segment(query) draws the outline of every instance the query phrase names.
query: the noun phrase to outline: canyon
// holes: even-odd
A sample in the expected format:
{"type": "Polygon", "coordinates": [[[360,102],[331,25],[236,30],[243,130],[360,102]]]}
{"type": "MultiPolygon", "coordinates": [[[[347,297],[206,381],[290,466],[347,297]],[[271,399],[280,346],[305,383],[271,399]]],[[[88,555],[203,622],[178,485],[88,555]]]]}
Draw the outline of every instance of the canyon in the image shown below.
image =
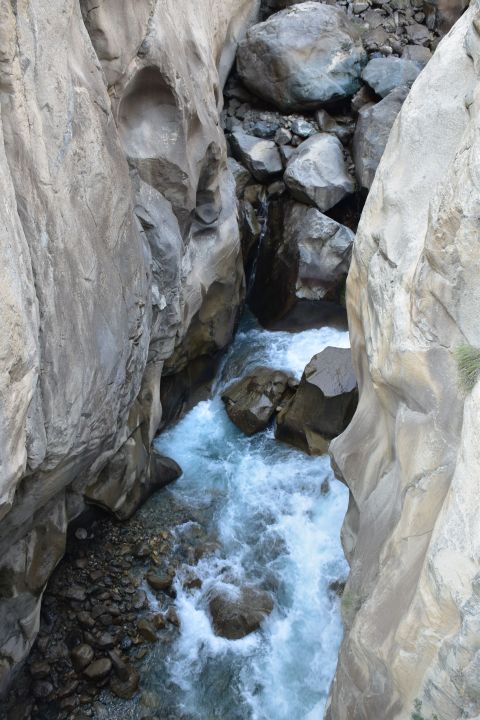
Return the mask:
{"type": "Polygon", "coordinates": [[[8,719],[123,717],[212,717],[329,720],[451,720],[480,717],[479,582],[480,529],[476,509],[479,390],[459,381],[458,348],[478,346],[478,153],[480,13],[476,2],[407,0],[319,2],[315,0],[79,0],[4,0],[0,5],[0,249],[4,277],[0,287],[0,689],[8,719]],[[264,623],[269,633],[262,656],[257,628],[264,623]],[[177,490],[158,491],[184,473],[177,490]],[[163,696],[169,707],[162,716],[154,698],[163,696]],[[343,307],[346,295],[352,369],[343,307]],[[162,678],[170,666],[176,691],[162,678]],[[241,673],[240,691],[231,679],[241,673]]]}

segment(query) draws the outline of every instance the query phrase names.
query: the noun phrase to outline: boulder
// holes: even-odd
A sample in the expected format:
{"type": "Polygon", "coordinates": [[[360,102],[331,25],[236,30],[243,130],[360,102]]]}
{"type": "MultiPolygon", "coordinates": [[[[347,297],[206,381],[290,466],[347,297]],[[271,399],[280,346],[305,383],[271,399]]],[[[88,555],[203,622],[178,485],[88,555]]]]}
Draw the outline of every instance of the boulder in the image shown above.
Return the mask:
{"type": "Polygon", "coordinates": [[[344,431],[354,414],[358,396],[356,380],[351,360],[351,350],[343,348],[328,347],[320,353],[314,356],[305,369],[296,393],[286,407],[278,414],[275,435],[276,439],[286,442],[311,454],[322,454],[326,452],[330,441],[344,431]]]}
{"type": "Polygon", "coordinates": [[[271,16],[268,20],[251,28],[239,46],[237,57],[237,70],[247,88],[264,100],[268,101],[283,111],[312,109],[353,95],[360,88],[360,72],[368,60],[355,26],[351,23],[343,9],[314,2],[305,2],[271,16]]]}
{"type": "Polygon", "coordinates": [[[230,137],[230,143],[232,151],[237,160],[243,163],[257,181],[264,183],[270,182],[274,178],[282,173],[283,167],[278,149],[275,143],[271,140],[260,139],[254,136],[246,134],[241,130],[235,130],[230,137]]]}
{"type": "Polygon", "coordinates": [[[272,205],[269,218],[268,231],[259,251],[255,279],[250,296],[250,306],[261,322],[267,325],[282,317],[297,304],[306,301],[317,302],[326,299],[330,300],[338,298],[340,288],[348,272],[354,235],[350,229],[323,214],[316,208],[291,201],[272,205]]]}
{"type": "Polygon", "coordinates": [[[269,593],[252,587],[245,587],[240,589],[234,588],[230,593],[218,592],[211,597],[209,603],[209,609],[215,634],[230,640],[236,640],[242,638],[258,629],[263,621],[273,610],[273,602],[269,593]]]}
{"type": "Polygon", "coordinates": [[[409,91],[409,87],[398,87],[377,104],[366,105],[360,109],[359,116],[353,140],[353,156],[357,180],[362,188],[369,190],[373,182],[374,176],[386,146],[391,129],[409,91]]]}
{"type": "Polygon", "coordinates": [[[289,376],[283,372],[260,367],[247,376],[234,383],[223,392],[222,396],[229,418],[239,429],[247,435],[252,435],[266,428],[274,415],[276,409],[284,397],[288,389],[289,376]]]}
{"type": "Polygon", "coordinates": [[[375,92],[375,93],[383,98],[387,96],[391,91],[400,86],[411,86],[421,71],[421,66],[417,63],[411,60],[395,57],[383,57],[371,59],[362,72],[362,78],[375,92]]]}
{"type": "Polygon", "coordinates": [[[240,200],[243,196],[246,186],[252,181],[252,177],[249,171],[233,157],[227,157],[227,165],[233,176],[235,181],[237,200],[240,200]]]}
{"type": "Polygon", "coordinates": [[[112,669],[112,661],[108,658],[101,658],[96,660],[87,666],[84,670],[84,674],[88,679],[97,681],[102,679],[109,675],[112,669]]]}
{"type": "Polygon", "coordinates": [[[284,176],[284,181],[294,197],[301,202],[316,206],[323,212],[329,210],[347,195],[355,191],[355,183],[352,177],[348,173],[344,157],[342,145],[336,136],[326,133],[320,133],[311,137],[302,143],[289,160],[284,176]]]}

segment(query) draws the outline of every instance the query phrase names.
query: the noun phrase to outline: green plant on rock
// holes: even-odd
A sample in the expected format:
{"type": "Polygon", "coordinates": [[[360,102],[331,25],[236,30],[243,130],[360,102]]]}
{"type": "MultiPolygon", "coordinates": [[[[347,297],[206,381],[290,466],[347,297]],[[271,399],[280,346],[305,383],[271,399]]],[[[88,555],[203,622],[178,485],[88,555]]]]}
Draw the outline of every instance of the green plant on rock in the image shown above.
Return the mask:
{"type": "MultiPolygon", "coordinates": [[[[422,702],[417,698],[414,702],[414,710],[411,716],[411,720],[430,720],[422,714],[422,702]]],[[[438,716],[435,714],[431,715],[431,720],[439,720],[438,716]]]]}
{"type": "Polygon", "coordinates": [[[458,371],[461,385],[466,392],[470,392],[472,390],[480,376],[480,349],[467,344],[458,346],[455,350],[455,356],[457,363],[458,371]]]}

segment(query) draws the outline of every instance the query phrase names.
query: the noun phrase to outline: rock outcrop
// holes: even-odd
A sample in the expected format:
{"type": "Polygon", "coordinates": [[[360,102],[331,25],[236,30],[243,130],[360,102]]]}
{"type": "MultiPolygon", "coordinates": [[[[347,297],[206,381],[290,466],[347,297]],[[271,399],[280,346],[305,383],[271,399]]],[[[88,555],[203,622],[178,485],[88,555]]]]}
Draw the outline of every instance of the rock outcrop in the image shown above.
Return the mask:
{"type": "Polygon", "coordinates": [[[350,349],[342,348],[328,347],[320,353],[314,356],[306,367],[297,390],[291,399],[279,413],[276,418],[275,437],[310,454],[322,454],[327,451],[330,441],[344,431],[354,414],[357,403],[357,384],[352,365],[350,349]]]}
{"type": "Polygon", "coordinates": [[[354,365],[359,382],[359,407],[347,431],[330,446],[337,469],[352,493],[342,540],[352,569],[342,600],[346,630],[326,717],[330,720],[405,720],[412,717],[451,719],[479,717],[480,532],[478,506],[480,388],[478,383],[467,397],[459,384],[455,349],[461,345],[479,346],[480,264],[477,239],[480,216],[479,164],[480,70],[480,15],[475,2],[442,42],[422,75],[417,80],[393,128],[359,225],[348,283],[348,305],[354,365]]]}
{"type": "Polygon", "coordinates": [[[121,505],[149,483],[151,467],[150,445],[161,419],[160,378],[180,372],[194,359],[212,356],[228,343],[242,298],[244,281],[236,214],[235,184],[226,164],[225,140],[218,121],[223,87],[239,42],[259,7],[255,0],[209,2],[200,13],[194,0],[139,0],[61,1],[30,0],[21,6],[3,2],[0,9],[0,216],[0,252],[3,271],[0,292],[1,333],[0,362],[0,692],[4,690],[15,667],[27,653],[37,633],[41,599],[45,583],[62,554],[67,523],[83,509],[85,492],[89,502],[110,506],[104,498],[115,497],[114,512],[129,514],[121,505]]]}

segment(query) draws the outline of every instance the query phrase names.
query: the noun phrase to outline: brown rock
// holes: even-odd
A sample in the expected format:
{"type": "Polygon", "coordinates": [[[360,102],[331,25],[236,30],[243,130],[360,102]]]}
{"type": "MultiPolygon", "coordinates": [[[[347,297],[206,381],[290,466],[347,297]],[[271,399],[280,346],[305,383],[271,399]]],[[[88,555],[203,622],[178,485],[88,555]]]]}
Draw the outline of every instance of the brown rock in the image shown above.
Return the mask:
{"type": "Polygon", "coordinates": [[[235,425],[247,435],[252,435],[266,428],[274,414],[276,408],[286,393],[289,377],[286,373],[279,371],[274,371],[269,368],[257,368],[249,375],[230,386],[223,392],[222,397],[229,417],[235,425]]]}
{"type": "Polygon", "coordinates": [[[84,669],[84,674],[88,679],[93,680],[101,680],[108,676],[112,669],[112,661],[108,658],[102,658],[93,662],[84,669]]]}
{"type": "Polygon", "coordinates": [[[158,639],[157,636],[154,625],[147,619],[144,618],[139,621],[137,625],[137,629],[140,634],[143,638],[149,642],[154,642],[158,639]]]}
{"type": "Polygon", "coordinates": [[[258,629],[263,619],[273,611],[273,602],[269,593],[252,587],[245,587],[230,595],[219,593],[210,598],[209,607],[215,634],[233,640],[242,638],[258,629]]]}
{"type": "Polygon", "coordinates": [[[277,439],[297,447],[311,454],[322,454],[326,452],[330,441],[344,430],[352,418],[356,408],[358,395],[356,381],[351,361],[351,350],[347,349],[329,347],[314,357],[306,367],[297,391],[288,405],[278,414],[275,435],[277,439]]]}

